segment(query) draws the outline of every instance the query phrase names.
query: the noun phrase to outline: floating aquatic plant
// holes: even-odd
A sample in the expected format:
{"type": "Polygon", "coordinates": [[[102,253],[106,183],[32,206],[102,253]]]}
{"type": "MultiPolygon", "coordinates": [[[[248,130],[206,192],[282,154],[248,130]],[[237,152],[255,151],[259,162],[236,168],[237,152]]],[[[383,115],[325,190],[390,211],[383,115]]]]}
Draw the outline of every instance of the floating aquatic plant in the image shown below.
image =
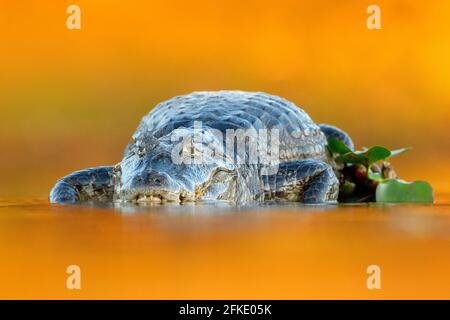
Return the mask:
{"type": "Polygon", "coordinates": [[[328,149],[334,156],[337,162],[344,165],[344,180],[341,184],[341,192],[345,198],[358,201],[373,200],[377,202],[409,202],[432,203],[434,200],[433,190],[431,186],[428,182],[422,181],[406,182],[398,178],[387,160],[388,159],[409,150],[411,148],[403,148],[395,150],[390,150],[386,147],[376,146],[358,151],[353,151],[338,139],[331,139],[328,143],[328,149]],[[355,190],[359,190],[359,198],[354,196],[355,190]],[[360,191],[365,189],[365,193],[360,191]]]}

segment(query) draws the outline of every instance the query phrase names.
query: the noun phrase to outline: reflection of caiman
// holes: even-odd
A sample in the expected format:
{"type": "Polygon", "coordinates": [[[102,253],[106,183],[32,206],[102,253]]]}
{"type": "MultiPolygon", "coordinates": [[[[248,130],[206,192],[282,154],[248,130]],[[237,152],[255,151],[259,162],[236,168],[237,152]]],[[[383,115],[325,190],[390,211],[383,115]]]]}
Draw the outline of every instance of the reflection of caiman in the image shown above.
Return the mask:
{"type": "MultiPolygon", "coordinates": [[[[75,172],[60,179],[50,193],[50,201],[56,203],[73,203],[85,201],[179,202],[203,200],[226,200],[237,203],[270,200],[298,201],[307,203],[335,202],[338,195],[339,183],[336,175],[339,169],[327,152],[327,138],[336,137],[353,149],[353,143],[346,133],[332,126],[315,124],[305,112],[289,101],[269,94],[237,91],[220,91],[215,92],[196,92],[162,102],[143,118],[125,151],[124,158],[115,166],[96,167],[75,172]],[[201,122],[202,132],[218,130],[225,136],[227,129],[254,129],[255,131],[277,129],[279,137],[279,170],[271,174],[263,173],[263,165],[225,156],[209,161],[212,153],[204,154],[201,162],[190,163],[173,161],[173,150],[181,144],[180,154],[191,157],[205,148],[206,140],[209,146],[224,143],[215,135],[209,135],[208,139],[191,139],[189,144],[180,143],[180,137],[190,136],[195,129],[195,123],[201,122]]],[[[248,147],[243,154],[248,156],[248,147]]]]}

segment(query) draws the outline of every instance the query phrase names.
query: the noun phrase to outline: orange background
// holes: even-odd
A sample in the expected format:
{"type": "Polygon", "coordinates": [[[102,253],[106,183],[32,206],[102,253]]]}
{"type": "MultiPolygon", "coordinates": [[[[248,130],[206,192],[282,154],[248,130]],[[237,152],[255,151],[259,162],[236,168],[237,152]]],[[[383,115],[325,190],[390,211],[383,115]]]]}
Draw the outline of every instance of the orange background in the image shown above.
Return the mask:
{"type": "Polygon", "coordinates": [[[412,146],[415,150],[394,160],[401,175],[407,179],[428,179],[439,191],[448,192],[450,145],[448,122],[450,118],[450,27],[448,1],[389,0],[376,2],[381,8],[383,29],[370,31],[366,27],[368,1],[265,1],[156,1],[2,1],[0,5],[0,29],[2,48],[0,52],[0,142],[2,175],[0,185],[0,196],[46,195],[54,182],[62,175],[84,167],[117,163],[128,140],[141,118],[158,102],[177,95],[197,90],[237,89],[264,91],[286,97],[305,109],[318,122],[326,122],[340,126],[350,133],[359,147],[379,144],[391,147],[412,146]],[[66,7],[74,2],[81,7],[81,30],[67,30],[66,25],[66,7]]]}
{"type": "Polygon", "coordinates": [[[369,31],[366,27],[366,7],[374,2],[357,0],[337,1],[330,0],[180,1],[118,1],[0,0],[0,201],[0,298],[449,298],[448,271],[450,267],[448,195],[450,191],[450,143],[448,125],[450,113],[450,1],[396,0],[376,1],[382,12],[382,30],[369,31]],[[196,90],[217,90],[222,89],[264,91],[286,97],[305,109],[315,121],[335,124],[351,134],[358,147],[378,144],[393,147],[411,146],[415,149],[393,161],[398,171],[405,180],[424,179],[432,183],[437,192],[440,206],[326,208],[234,213],[230,215],[201,215],[201,209],[179,208],[169,214],[130,214],[126,211],[48,205],[46,198],[56,179],[72,171],[87,167],[118,163],[125,146],[141,117],[160,101],[196,90]],[[65,267],[71,263],[82,266],[82,292],[65,289],[65,267]],[[382,266],[383,291],[369,291],[365,286],[366,268],[370,263],[382,266]],[[66,7],[74,2],[81,7],[81,31],[66,29],[66,7]]]}

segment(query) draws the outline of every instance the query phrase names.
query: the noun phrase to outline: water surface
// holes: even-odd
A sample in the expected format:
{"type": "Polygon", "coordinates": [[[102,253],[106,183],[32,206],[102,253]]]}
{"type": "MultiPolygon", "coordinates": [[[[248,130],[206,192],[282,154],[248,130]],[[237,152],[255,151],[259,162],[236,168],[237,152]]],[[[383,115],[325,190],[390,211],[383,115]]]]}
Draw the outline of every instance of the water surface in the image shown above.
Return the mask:
{"type": "Polygon", "coordinates": [[[450,298],[450,208],[447,196],[440,196],[436,205],[404,205],[306,206],[297,204],[253,206],[238,208],[224,204],[107,207],[95,205],[74,206],[50,205],[46,199],[0,199],[0,298],[151,298],[155,299],[226,298],[294,299],[306,298],[450,298]],[[82,290],[66,290],[66,267],[72,264],[80,265],[82,275],[82,290]],[[366,286],[366,267],[372,264],[380,265],[382,274],[382,290],[368,290],[366,286]]]}

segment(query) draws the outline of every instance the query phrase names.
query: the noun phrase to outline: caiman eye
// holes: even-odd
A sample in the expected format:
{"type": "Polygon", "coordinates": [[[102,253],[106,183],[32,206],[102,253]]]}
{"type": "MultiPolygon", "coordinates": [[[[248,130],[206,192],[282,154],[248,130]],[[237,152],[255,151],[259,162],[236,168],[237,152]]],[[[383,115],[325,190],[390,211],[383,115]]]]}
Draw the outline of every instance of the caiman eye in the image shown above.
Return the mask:
{"type": "Polygon", "coordinates": [[[112,177],[115,181],[120,180],[120,179],[122,175],[122,169],[120,164],[117,164],[112,170],[112,177]]]}
{"type": "Polygon", "coordinates": [[[116,174],[121,173],[122,169],[120,164],[118,164],[115,166],[114,167],[112,171],[113,174],[116,174]]]}
{"type": "Polygon", "coordinates": [[[143,146],[138,146],[137,148],[137,152],[136,152],[138,156],[142,158],[143,157],[145,156],[146,152],[146,148],[143,146]]]}

